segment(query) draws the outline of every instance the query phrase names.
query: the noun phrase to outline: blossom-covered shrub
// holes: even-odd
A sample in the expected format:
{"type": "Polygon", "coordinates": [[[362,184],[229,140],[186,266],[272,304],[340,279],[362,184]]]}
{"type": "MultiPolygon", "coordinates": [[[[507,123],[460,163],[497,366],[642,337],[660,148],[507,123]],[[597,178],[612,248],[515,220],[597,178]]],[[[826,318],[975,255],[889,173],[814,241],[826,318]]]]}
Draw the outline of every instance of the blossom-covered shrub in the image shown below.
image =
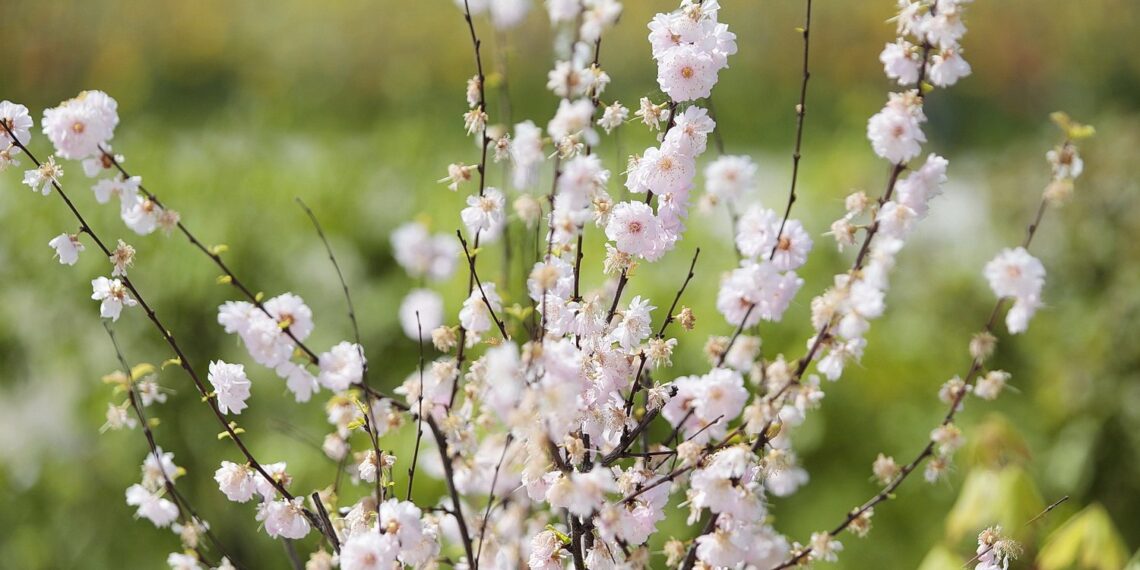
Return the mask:
{"type": "MultiPolygon", "coordinates": [[[[111,148],[120,120],[114,98],[91,90],[44,111],[40,126],[54,152],[41,160],[32,152],[34,123],[26,106],[0,102],[0,170],[30,161],[22,181],[36,193],[59,196],[80,227],[48,242],[60,264],[73,266],[81,255],[105,255],[109,268],[90,282],[100,316],[112,323],[125,316],[148,319],[172,352],[165,365],[181,368],[237,454],[219,462],[212,479],[234,510],[278,540],[297,541],[312,535],[306,568],[566,568],[785,568],[812,561],[834,561],[844,551],[840,533],[868,534],[875,509],[916,471],[931,483],[944,478],[965,438],[954,420],[969,396],[997,399],[1012,375],[986,365],[997,344],[997,318],[1004,308],[1007,332],[1022,333],[1044,301],[1045,265],[1028,252],[1046,209],[1067,201],[1083,168],[1076,143],[1092,130],[1057,114],[1065,140],[1047,154],[1051,178],[1022,245],[999,252],[983,272],[998,301],[989,319],[969,344],[970,368],[945,382],[938,394],[949,410],[922,439],[923,447],[905,464],[881,454],[871,468],[882,490],[854,509],[837,508],[837,525],[799,542],[774,525],[767,497],[794,495],[808,480],[790,436],[823,401],[826,387],[863,356],[871,323],[883,315],[898,254],[934,207],[953,170],[949,159],[924,151],[927,98],[970,75],[962,46],[966,0],[900,0],[894,33],[880,55],[886,76],[899,87],[865,126],[871,152],[886,161],[887,181],[880,196],[853,192],[826,234],[853,259],[810,300],[812,333],[799,357],[762,353],[762,339],[809,285],[798,275],[822,234],[793,216],[807,103],[811,2],[802,32],[804,53],[790,192],[782,211],[755,198],[759,167],[746,155],[710,154],[718,127],[711,103],[716,84],[740,48],[716,0],[688,0],[648,22],[648,40],[660,95],[642,97],[633,110],[605,95],[611,79],[601,62],[603,39],[623,13],[617,0],[546,0],[546,9],[562,48],[547,77],[551,115],[507,125],[490,110],[477,15],[485,13],[496,30],[519,25],[532,5],[528,0],[459,0],[474,49],[476,72],[466,83],[462,131],[475,139],[478,160],[452,163],[437,190],[465,193],[465,206],[450,219],[457,233],[437,233],[415,220],[391,232],[395,262],[420,283],[392,308],[409,343],[434,352],[390,394],[374,386],[367,351],[357,335],[327,347],[308,344],[317,322],[306,300],[290,292],[264,298],[223,259],[224,247],[208,247],[111,148]],[[98,204],[117,204],[123,224],[138,236],[180,234],[218,269],[237,297],[217,307],[218,330],[242,344],[250,362],[190,362],[166,317],[128,275],[146,268],[133,247],[89,226],[63,161],[78,161],[98,204]],[[340,467],[332,489],[296,489],[285,462],[269,462],[242,439],[241,412],[257,405],[249,386],[273,374],[301,405],[323,399],[329,427],[320,449],[340,467]],[[697,270],[700,249],[686,241],[686,223],[695,205],[728,210],[737,258],[723,276],[697,270]],[[692,279],[715,279],[717,318],[708,314],[707,370],[685,376],[670,373],[673,352],[698,318],[683,302],[692,279]],[[627,294],[638,267],[682,252],[693,259],[672,300],[627,294]],[[517,239],[528,268],[524,284],[494,279],[480,248],[517,239]],[[623,172],[612,172],[596,152],[624,129],[649,129],[656,143],[630,156],[623,172]],[[685,506],[692,533],[665,538],[663,554],[646,546],[670,508],[685,506]],[[412,495],[412,480],[420,473],[445,481],[449,496],[435,505],[412,495]],[[459,313],[448,314],[437,287],[458,271],[467,277],[459,313]],[[415,454],[398,458],[385,450],[388,433],[415,433],[415,454]],[[605,250],[586,253],[585,233],[605,235],[605,250]],[[582,272],[602,274],[603,286],[586,290],[582,272]],[[508,167],[497,186],[489,185],[494,162],[508,167]],[[338,488],[342,473],[356,492],[338,488]]],[[[119,352],[123,371],[107,377],[127,399],[109,404],[105,429],[141,429],[149,445],[140,482],[126,487],[125,498],[137,517],[177,533],[181,549],[166,560],[172,568],[244,568],[180,490],[177,481],[188,474],[157,443],[153,411],[168,398],[146,368],[131,367],[119,352]]],[[[1019,549],[996,528],[979,537],[977,568],[1005,568],[1019,549]]]]}

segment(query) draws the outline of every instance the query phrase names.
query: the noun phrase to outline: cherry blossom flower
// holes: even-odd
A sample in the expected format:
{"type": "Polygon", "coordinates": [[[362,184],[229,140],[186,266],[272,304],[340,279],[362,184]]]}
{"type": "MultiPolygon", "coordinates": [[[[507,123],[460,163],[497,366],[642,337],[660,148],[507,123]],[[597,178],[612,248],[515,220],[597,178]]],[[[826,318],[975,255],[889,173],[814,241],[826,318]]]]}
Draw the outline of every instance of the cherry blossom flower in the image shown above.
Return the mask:
{"type": "Polygon", "coordinates": [[[261,503],[258,508],[257,520],[262,522],[266,533],[272,538],[299,539],[304,538],[309,532],[311,527],[303,512],[303,500],[300,496],[290,501],[285,499],[274,501],[269,501],[261,503]]]}
{"type": "Polygon", "coordinates": [[[218,484],[221,491],[229,500],[241,503],[249,501],[257,489],[253,478],[258,476],[248,467],[223,460],[220,468],[215,472],[214,479],[218,484]]]}
{"type": "Polygon", "coordinates": [[[58,155],[64,158],[77,160],[87,158],[100,152],[100,145],[107,143],[112,137],[119,120],[117,113],[117,102],[101,91],[84,91],[75,98],[65,101],[58,106],[45,111],[42,123],[43,131],[55,147],[58,155]]]}
{"type": "Polygon", "coordinates": [[[755,188],[758,169],[756,164],[747,156],[724,155],[719,157],[707,166],[704,173],[706,180],[706,191],[711,195],[730,204],[736,203],[747,192],[755,188]]]}
{"type": "Polygon", "coordinates": [[[179,509],[173,502],[161,496],[161,490],[152,490],[141,484],[136,484],[129,487],[126,491],[126,501],[128,505],[137,507],[136,517],[145,518],[150,521],[157,527],[161,528],[168,527],[179,516],[179,509]]]}
{"type": "Polygon", "coordinates": [[[34,191],[46,196],[52,191],[53,184],[57,184],[64,174],[62,167],[56,164],[53,157],[49,156],[47,160],[36,169],[25,171],[24,176],[23,183],[28,186],[34,191]]]}
{"type": "Polygon", "coordinates": [[[99,277],[91,281],[93,290],[91,299],[101,301],[100,310],[101,317],[117,321],[123,307],[135,307],[138,303],[130,294],[126,286],[118,279],[109,279],[105,277],[99,277]]]}
{"type": "Polygon", "coordinates": [[[914,85],[918,80],[922,62],[920,48],[900,37],[896,42],[887,44],[879,57],[884,66],[884,71],[887,76],[898,81],[898,85],[914,85]]]}
{"type": "Polygon", "coordinates": [[[912,92],[906,93],[892,93],[886,107],[868,120],[867,135],[876,154],[894,164],[902,164],[917,156],[921,151],[921,144],[927,141],[920,125],[927,120],[917,102],[917,96],[912,92]]]}
{"type": "Polygon", "coordinates": [[[626,351],[632,351],[645,339],[651,334],[651,321],[650,314],[656,307],[650,305],[648,300],[636,295],[631,302],[627,310],[623,312],[622,319],[610,334],[611,338],[616,342],[626,351]]]}
{"type": "Polygon", "coordinates": [[[398,313],[401,327],[404,333],[408,338],[419,341],[430,338],[431,331],[440,326],[443,321],[443,301],[439,294],[427,289],[414,289],[407,294],[401,303],[398,313]]]}
{"type": "Polygon", "coordinates": [[[55,250],[55,257],[59,259],[60,264],[67,265],[73,265],[78,261],[79,255],[85,248],[84,244],[79,240],[78,234],[70,234],[64,233],[57,236],[48,242],[48,245],[55,250]]]}
{"type": "Polygon", "coordinates": [[[0,102],[0,121],[6,128],[0,127],[0,147],[5,147],[16,142],[22,145],[27,145],[30,140],[30,131],[33,125],[33,121],[26,106],[5,100],[0,102]],[[14,139],[9,135],[9,131],[14,135],[14,139]]]}
{"type": "Polygon", "coordinates": [[[357,344],[346,341],[343,341],[334,346],[327,352],[321,354],[319,358],[320,373],[317,378],[320,384],[336,392],[347,390],[351,385],[359,383],[362,379],[365,360],[362,354],[362,348],[357,344]]]}
{"type": "Polygon", "coordinates": [[[226,414],[240,414],[247,406],[246,401],[249,397],[251,384],[246,375],[243,364],[229,364],[219,360],[210,362],[208,378],[214,389],[219,409],[226,414]]]}
{"type": "Polygon", "coordinates": [[[606,227],[606,235],[614,244],[618,251],[652,260],[663,249],[664,237],[660,222],[649,206],[641,202],[623,202],[615,206],[609,222],[606,227]]]}

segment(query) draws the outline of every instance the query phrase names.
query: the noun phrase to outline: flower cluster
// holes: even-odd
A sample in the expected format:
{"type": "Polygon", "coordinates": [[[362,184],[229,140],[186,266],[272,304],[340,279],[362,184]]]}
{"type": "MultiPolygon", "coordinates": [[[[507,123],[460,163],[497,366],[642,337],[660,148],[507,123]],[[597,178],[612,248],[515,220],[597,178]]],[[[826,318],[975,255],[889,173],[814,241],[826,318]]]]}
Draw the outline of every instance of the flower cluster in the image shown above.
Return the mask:
{"type": "Polygon", "coordinates": [[[989,527],[979,534],[975,570],[1008,570],[1010,561],[1018,558],[1022,553],[1022,546],[1015,541],[1002,535],[1002,527],[989,527]]]}
{"type": "Polygon", "coordinates": [[[144,478],[142,483],[134,484],[127,489],[125,494],[127,504],[137,508],[136,517],[145,518],[158,527],[162,528],[170,526],[179,516],[179,507],[173,502],[163,496],[165,492],[164,479],[169,477],[172,481],[177,475],[177,469],[172,460],[173,454],[163,452],[158,448],[159,461],[154,460],[155,455],[148,455],[147,459],[143,466],[144,478]],[[160,473],[156,476],[149,472],[155,469],[160,473]]]}

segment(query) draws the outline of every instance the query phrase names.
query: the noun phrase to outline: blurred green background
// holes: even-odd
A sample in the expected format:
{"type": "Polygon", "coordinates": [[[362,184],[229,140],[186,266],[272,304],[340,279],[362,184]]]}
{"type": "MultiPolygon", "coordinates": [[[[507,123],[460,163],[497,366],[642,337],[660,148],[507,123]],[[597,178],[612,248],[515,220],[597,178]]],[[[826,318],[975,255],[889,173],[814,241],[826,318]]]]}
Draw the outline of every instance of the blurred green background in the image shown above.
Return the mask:
{"type": "MultiPolygon", "coordinates": [[[[875,493],[869,466],[879,451],[904,460],[918,451],[944,410],[935,395],[940,384],[969,365],[966,344],[993,305],[980,268],[999,248],[1018,242],[1049,174],[1044,154],[1059,138],[1046,116],[1060,108],[1099,130],[1083,147],[1085,171],[1071,205],[1049,213],[1034,249],[1049,271],[1043,310],[1023,337],[1003,338],[993,366],[1012,371],[1014,389],[994,403],[972,401],[959,419],[971,442],[947,482],[929,486],[916,478],[877,511],[869,538],[850,538],[836,568],[958,568],[972,555],[975,532],[998,521],[1017,530],[1029,552],[1016,568],[1120,568],[1140,545],[1140,210],[1137,203],[1140,124],[1140,5],[1133,0],[1002,0],[970,4],[964,46],[975,73],[929,100],[928,148],[950,158],[950,185],[899,260],[886,316],[874,324],[864,362],[828,388],[825,406],[802,427],[796,442],[812,479],[796,496],[772,502],[776,526],[798,541],[837,523],[847,510],[875,493]],[[1032,529],[1019,528],[1044,505],[1066,494],[1073,498],[1032,529]],[[1033,566],[1042,544],[1054,546],[1033,566]]],[[[43,110],[85,89],[104,89],[121,103],[115,149],[206,243],[231,245],[226,261],[257,291],[299,293],[315,310],[318,325],[310,345],[322,349],[351,335],[338,285],[318,240],[293,198],[302,197],[325,223],[354,295],[375,382],[390,390],[415,369],[416,351],[399,330],[394,311],[412,282],[392,260],[388,235],[401,221],[425,213],[436,231],[454,231],[460,198],[437,182],[450,162],[477,162],[476,148],[462,134],[463,88],[474,67],[462,16],[450,0],[229,1],[5,0],[0,8],[0,98],[27,104],[38,123],[43,110]]],[[[70,269],[52,261],[46,242],[76,226],[57,199],[32,194],[11,170],[0,175],[0,319],[0,566],[11,568],[154,568],[178,547],[177,537],[132,518],[123,490],[136,481],[146,447],[139,431],[99,433],[110,392],[99,377],[117,368],[88,286],[105,264],[90,252],[70,269]]],[[[888,88],[876,56],[893,34],[892,1],[819,0],[813,23],[812,70],[800,195],[796,213],[818,239],[816,252],[802,273],[808,283],[782,325],[762,327],[766,354],[800,355],[808,335],[809,299],[848,263],[821,234],[842,211],[842,197],[856,187],[877,193],[887,174],[864,140],[865,120],[882,106],[888,88]]],[[[801,0],[723,0],[722,18],[738,34],[740,49],[713,94],[728,153],[753,155],[761,165],[760,200],[775,208],[785,200],[798,89],[801,0]]],[[[201,370],[211,358],[247,363],[240,347],[215,324],[216,306],[236,293],[215,283],[215,269],[180,238],[129,236],[113,208],[97,207],[76,163],[62,180],[101,235],[124,237],[139,250],[133,277],[201,370]]],[[[158,440],[190,474],[178,483],[240,560],[252,568],[286,566],[282,547],[255,529],[253,506],[225,502],[210,477],[219,461],[237,459],[178,369],[160,375],[174,397],[159,409],[158,440]]],[[[718,274],[735,264],[722,213],[697,215],[677,253],[635,277],[630,293],[653,296],[661,306],[679,284],[693,247],[703,247],[698,279],[685,295],[700,319],[697,331],[683,335],[674,375],[701,371],[705,336],[731,332],[713,309],[718,274]]],[[[298,406],[269,372],[253,366],[253,406],[240,418],[258,458],[288,461],[300,492],[326,486],[336,467],[312,446],[326,431],[320,402],[298,406]]],[[[549,23],[534,9],[521,28],[496,36],[480,18],[489,68],[507,66],[512,118],[546,124],[557,102],[544,88],[551,55],[549,23]]],[[[644,26],[654,12],[674,8],[671,2],[629,0],[621,22],[604,40],[601,62],[614,79],[605,96],[633,106],[641,95],[659,99],[644,26]]],[[[130,361],[158,363],[171,356],[137,309],[116,324],[130,361]]],[[[618,158],[651,144],[644,130],[631,124],[598,151],[620,172],[618,158]]],[[[586,285],[600,285],[599,235],[593,231],[586,285]]],[[[453,315],[462,299],[463,276],[441,286],[453,315]]],[[[384,442],[409,459],[409,429],[384,442]]],[[[500,121],[501,89],[491,89],[492,121],[500,121]]],[[[421,496],[441,493],[440,484],[420,477],[421,496]]],[[[685,533],[674,516],[661,534],[685,533]]],[[[37,133],[32,150],[46,155],[48,143],[37,133]]]]}

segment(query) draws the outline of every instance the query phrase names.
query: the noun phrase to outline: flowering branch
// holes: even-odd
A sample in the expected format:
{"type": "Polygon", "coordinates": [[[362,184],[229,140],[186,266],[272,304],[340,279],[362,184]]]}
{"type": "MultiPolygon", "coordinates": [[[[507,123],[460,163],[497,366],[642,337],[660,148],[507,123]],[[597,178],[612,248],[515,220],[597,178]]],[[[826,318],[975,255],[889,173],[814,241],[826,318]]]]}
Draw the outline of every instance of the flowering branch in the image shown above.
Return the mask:
{"type": "MultiPolygon", "coordinates": [[[[1006,382],[1007,374],[996,370],[979,379],[985,361],[992,353],[997,341],[993,334],[997,319],[1008,299],[994,274],[1003,272],[1016,283],[1028,279],[1030,284],[1018,285],[1018,291],[1037,288],[1038,292],[1024,293],[1028,297],[1017,297],[1016,303],[1025,303],[1027,298],[1036,299],[1041,284],[1034,272],[1015,265],[993,265],[1004,261],[1001,254],[985,270],[999,296],[984,325],[971,343],[971,365],[963,378],[955,377],[944,386],[941,394],[949,409],[927,443],[915,457],[901,468],[894,467],[894,462],[885,458],[876,463],[878,473],[886,480],[886,485],[880,492],[847,515],[840,524],[824,535],[813,535],[813,544],[826,546],[842,532],[855,523],[869,518],[875,506],[892,498],[895,490],[926,460],[933,457],[940,460],[961,446],[961,434],[952,422],[963,406],[965,397],[972,392],[986,399],[994,399],[1006,382]]],[[[1026,235],[1019,249],[1025,255],[1039,228],[1049,203],[1058,203],[1066,196],[1055,193],[1058,183],[1071,189],[1072,174],[1067,165],[1072,162],[1076,152],[1071,141],[1067,138],[1055,153],[1054,181],[1040,201],[1033,219],[1026,227],[1026,235]]],[[[820,546],[809,546],[797,552],[774,570],[792,567],[810,556],[820,546]]],[[[946,470],[944,463],[927,472],[927,479],[936,479],[946,470]]],[[[1040,263],[1030,257],[1026,263],[1031,265],[1040,263]]],[[[1011,332],[1020,332],[1016,326],[1010,326],[1011,332]]],[[[1066,133],[1068,138],[1075,129],[1069,128],[1066,133]]],[[[1007,324],[1015,322],[1011,317],[1007,317],[1007,324]]]]}
{"type": "Polygon", "coordinates": [[[510,336],[507,332],[503,321],[499,319],[491,302],[476,271],[474,255],[469,251],[467,242],[463,237],[461,231],[457,230],[456,234],[461,244],[471,272],[471,277],[475,282],[479,290],[482,299],[492,319],[498,328],[504,341],[510,340],[510,336]]]}
{"type": "MultiPolygon", "coordinates": [[[[208,391],[174,336],[159,318],[156,312],[146,301],[134,284],[126,275],[121,275],[121,282],[131,296],[144,311],[151,322],[159,331],[164,340],[176,355],[177,364],[185,371],[223,429],[226,436],[231,439],[254,470],[287,501],[292,502],[295,498],[279,481],[270,475],[256,459],[242,440],[233,424],[227,421],[217,402],[217,394],[208,391]]],[[[61,198],[80,225],[81,231],[89,236],[104,255],[111,259],[113,252],[104,243],[90,226],[55,178],[50,178],[49,184],[61,198]]],[[[30,160],[40,169],[43,165],[15,135],[5,121],[0,121],[7,134],[30,160]]],[[[305,508],[304,515],[311,520],[315,520],[315,516],[305,508]]]]}
{"type": "MultiPolygon", "coordinates": [[[[266,308],[260,295],[255,293],[241,281],[222,259],[221,254],[222,249],[208,247],[192,233],[175,213],[175,226],[192,245],[208,257],[223,273],[222,282],[229,283],[240,292],[263,313],[267,316],[275,318],[266,308]]],[[[118,158],[107,148],[99,145],[100,159],[114,168],[125,178],[132,178],[131,174],[125,169],[118,158]]],[[[317,364],[319,360],[318,355],[296,337],[291,326],[281,329],[302,350],[313,364],[317,364]]],[[[169,211],[157,195],[146,188],[140,182],[137,189],[144,194],[149,201],[162,210],[169,211]]]]}
{"type": "Polygon", "coordinates": [[[174,503],[178,510],[178,517],[184,528],[189,530],[188,541],[200,560],[207,562],[209,560],[198,544],[197,533],[202,532],[209,538],[214,547],[218,549],[224,559],[234,563],[224,546],[189,502],[176,488],[166,466],[169,459],[164,458],[161,448],[157,445],[151,424],[144,411],[141,399],[136,388],[131,367],[123,354],[112,328],[104,322],[104,327],[111,342],[114,351],[122,367],[128,394],[128,401],[137,418],[162,481],[165,491],[175,499],[174,503]]]}

